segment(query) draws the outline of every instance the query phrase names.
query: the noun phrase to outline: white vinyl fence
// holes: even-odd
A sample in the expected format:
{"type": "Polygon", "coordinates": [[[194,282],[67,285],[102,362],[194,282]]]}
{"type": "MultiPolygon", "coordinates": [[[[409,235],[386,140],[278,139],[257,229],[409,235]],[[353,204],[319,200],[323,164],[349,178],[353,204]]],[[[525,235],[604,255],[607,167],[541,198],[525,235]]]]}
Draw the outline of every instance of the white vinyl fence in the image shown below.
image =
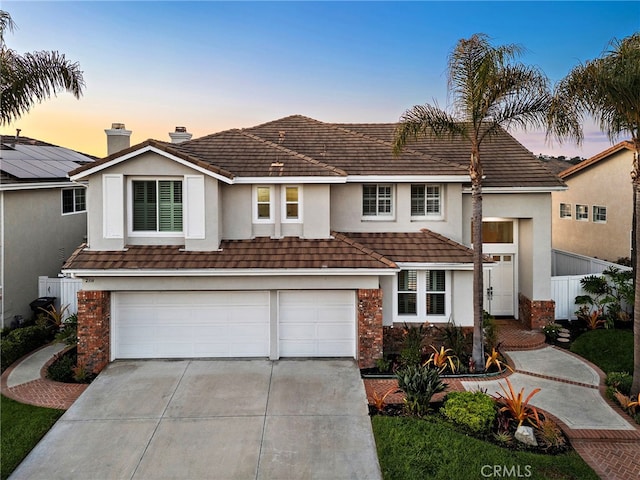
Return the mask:
{"type": "Polygon", "coordinates": [[[559,250],[552,250],[552,276],[568,276],[598,274],[601,273],[609,267],[613,266],[621,270],[631,270],[631,268],[614,263],[599,259],[559,250]]]}
{"type": "Polygon", "coordinates": [[[82,280],[71,278],[49,278],[45,276],[38,277],[39,289],[39,297],[56,297],[55,304],[57,309],[68,305],[67,315],[77,314],[77,292],[82,288],[82,280]]]}
{"type": "Polygon", "coordinates": [[[575,296],[587,294],[581,287],[580,280],[589,275],[569,275],[567,276],[559,276],[551,277],[551,296],[555,303],[555,320],[566,319],[575,320],[577,318],[574,312],[579,308],[575,302],[575,296]]]}

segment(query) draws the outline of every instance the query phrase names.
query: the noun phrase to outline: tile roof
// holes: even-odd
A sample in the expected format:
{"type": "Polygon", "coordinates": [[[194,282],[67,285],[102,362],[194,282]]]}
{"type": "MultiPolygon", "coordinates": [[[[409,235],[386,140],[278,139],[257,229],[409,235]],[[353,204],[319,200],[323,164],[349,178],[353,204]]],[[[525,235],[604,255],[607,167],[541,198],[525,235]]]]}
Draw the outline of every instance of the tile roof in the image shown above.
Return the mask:
{"type": "MultiPolygon", "coordinates": [[[[545,164],[529,151],[505,130],[499,129],[496,135],[485,140],[481,147],[481,159],[485,176],[483,187],[561,187],[565,184],[559,179],[547,168],[545,164]]],[[[469,143],[460,139],[437,138],[433,135],[426,135],[409,144],[409,149],[439,158],[443,158],[464,168],[468,168],[471,149],[469,143]]],[[[377,124],[340,124],[343,128],[358,132],[373,138],[377,138],[388,142],[392,141],[397,124],[391,123],[381,123],[377,124]]]]}
{"type": "Polygon", "coordinates": [[[379,254],[356,243],[337,233],[334,238],[313,240],[290,237],[279,239],[261,237],[249,240],[225,240],[220,243],[221,251],[203,252],[186,252],[179,246],[129,246],[125,251],[92,251],[79,247],[64,265],[62,269],[79,270],[111,270],[115,269],[136,270],[225,269],[391,269],[397,268],[393,262],[379,254]]]}
{"type": "MultiPolygon", "coordinates": [[[[459,139],[445,139],[428,136],[411,143],[399,157],[392,154],[392,144],[396,123],[368,124],[350,124],[326,123],[299,115],[293,115],[250,128],[229,130],[177,144],[149,140],[107,157],[90,167],[81,167],[70,173],[75,175],[146,147],[151,146],[231,179],[238,177],[311,176],[335,177],[372,175],[389,176],[451,176],[468,178],[470,145],[459,139]]],[[[485,174],[484,187],[532,187],[551,188],[564,186],[563,182],[557,177],[536,157],[504,130],[500,130],[495,136],[483,144],[481,153],[485,174]]]]}
{"type": "Polygon", "coordinates": [[[630,141],[623,141],[575,165],[570,167],[559,173],[560,178],[565,179],[576,173],[577,173],[589,167],[594,164],[604,160],[608,157],[624,149],[634,151],[633,143],[630,141]]]}
{"type": "Polygon", "coordinates": [[[403,233],[345,233],[344,235],[394,261],[400,263],[473,263],[473,250],[446,237],[426,229],[417,232],[403,233]]]}
{"type": "Polygon", "coordinates": [[[333,238],[315,240],[292,237],[277,239],[263,237],[247,240],[222,240],[220,251],[204,252],[187,252],[180,246],[129,246],[123,251],[92,251],[80,246],[63,266],[63,270],[154,270],[207,269],[222,270],[245,269],[328,269],[397,269],[396,262],[429,263],[473,263],[473,250],[438,234],[423,228],[420,232],[404,233],[344,233],[332,232],[333,238]]]}

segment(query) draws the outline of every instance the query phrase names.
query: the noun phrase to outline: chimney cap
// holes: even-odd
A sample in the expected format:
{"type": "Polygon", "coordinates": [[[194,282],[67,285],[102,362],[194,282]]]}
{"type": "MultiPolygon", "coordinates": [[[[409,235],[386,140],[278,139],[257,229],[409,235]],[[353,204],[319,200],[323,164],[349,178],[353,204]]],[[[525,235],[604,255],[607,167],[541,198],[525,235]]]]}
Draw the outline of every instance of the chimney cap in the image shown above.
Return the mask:
{"type": "Polygon", "coordinates": [[[124,130],[125,128],[125,124],[123,123],[117,122],[113,122],[111,128],[113,129],[124,130]]]}
{"type": "Polygon", "coordinates": [[[176,126],[175,128],[175,132],[182,133],[188,132],[185,126],[176,126]]]}

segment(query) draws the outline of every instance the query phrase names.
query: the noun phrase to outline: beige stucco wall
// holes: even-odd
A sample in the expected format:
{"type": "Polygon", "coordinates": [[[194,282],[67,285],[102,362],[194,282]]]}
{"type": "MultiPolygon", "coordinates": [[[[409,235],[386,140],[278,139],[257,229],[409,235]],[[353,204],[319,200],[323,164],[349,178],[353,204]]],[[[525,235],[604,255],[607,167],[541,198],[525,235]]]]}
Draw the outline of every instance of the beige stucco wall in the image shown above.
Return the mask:
{"type": "Polygon", "coordinates": [[[202,173],[152,152],[147,152],[139,156],[106,169],[90,177],[87,195],[87,203],[89,211],[87,231],[89,247],[94,250],[120,250],[126,245],[184,245],[189,250],[214,250],[218,248],[220,236],[218,180],[204,174],[205,188],[205,239],[185,239],[184,235],[175,236],[143,237],[128,235],[129,228],[128,223],[129,180],[133,177],[159,178],[164,177],[182,178],[186,175],[203,175],[202,173]],[[124,178],[123,226],[124,238],[120,239],[105,238],[103,231],[103,175],[122,174],[124,178]]]}
{"type": "Polygon", "coordinates": [[[620,257],[630,257],[630,236],[633,212],[633,193],[630,174],[632,168],[633,152],[624,149],[565,179],[569,189],[563,192],[554,192],[552,198],[553,248],[616,262],[620,257]],[[593,209],[594,205],[607,207],[607,223],[593,223],[593,209]],[[575,204],[589,205],[589,221],[579,221],[575,219],[575,204]],[[560,203],[567,203],[572,205],[572,218],[560,218],[560,203]]]}
{"type": "Polygon", "coordinates": [[[32,314],[29,303],[38,297],[38,276],[57,277],[64,262],[85,239],[86,231],[86,213],[61,214],[61,188],[45,189],[0,192],[3,198],[4,260],[3,264],[4,272],[3,298],[4,308],[4,325],[8,325],[15,315],[21,315],[25,318],[30,318],[32,314]]]}
{"type": "Polygon", "coordinates": [[[462,232],[460,219],[462,214],[461,184],[444,184],[443,202],[444,216],[442,220],[411,220],[411,183],[396,184],[394,191],[394,218],[386,220],[363,218],[362,213],[362,184],[358,183],[331,185],[331,230],[343,232],[411,232],[426,228],[446,236],[456,241],[462,241],[462,232]]]}
{"type": "MultiPolygon", "coordinates": [[[[516,251],[518,266],[515,294],[522,293],[533,300],[550,300],[551,254],[551,193],[513,193],[509,194],[483,193],[483,218],[488,219],[513,219],[515,223],[517,239],[516,251]]],[[[463,198],[463,244],[471,245],[471,194],[465,194],[463,198]]]]}

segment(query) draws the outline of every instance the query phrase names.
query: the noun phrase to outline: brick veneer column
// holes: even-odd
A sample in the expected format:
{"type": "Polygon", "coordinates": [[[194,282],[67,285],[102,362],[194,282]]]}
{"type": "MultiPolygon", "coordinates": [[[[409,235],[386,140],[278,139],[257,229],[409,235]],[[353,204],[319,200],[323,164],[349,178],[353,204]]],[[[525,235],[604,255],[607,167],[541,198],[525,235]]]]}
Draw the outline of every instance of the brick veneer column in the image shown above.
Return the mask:
{"type": "Polygon", "coordinates": [[[358,297],[358,359],[360,368],[373,368],[377,359],[382,358],[383,354],[383,337],[382,314],[382,289],[360,289],[357,291],[358,297]]]}
{"type": "Polygon", "coordinates": [[[110,359],[110,300],[111,296],[109,291],[88,291],[80,290],[78,294],[78,366],[82,367],[89,373],[97,374],[107,365],[110,359]]]}
{"type": "Polygon", "coordinates": [[[530,329],[537,329],[541,328],[547,324],[555,321],[555,302],[552,300],[532,300],[521,293],[519,295],[519,314],[521,322],[530,329]]]}

